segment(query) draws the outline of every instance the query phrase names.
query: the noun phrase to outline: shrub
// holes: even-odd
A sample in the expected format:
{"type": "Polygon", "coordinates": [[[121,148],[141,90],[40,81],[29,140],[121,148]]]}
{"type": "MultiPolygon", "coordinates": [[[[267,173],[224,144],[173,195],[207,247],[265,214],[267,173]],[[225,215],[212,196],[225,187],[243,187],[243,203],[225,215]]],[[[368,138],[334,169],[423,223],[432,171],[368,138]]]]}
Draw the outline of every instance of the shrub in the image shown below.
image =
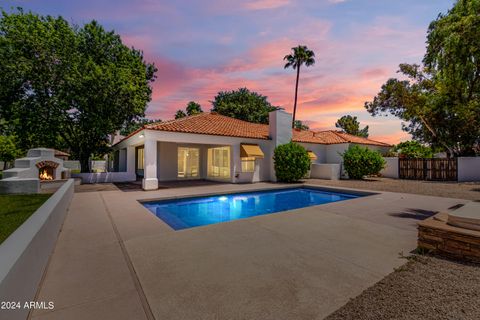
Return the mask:
{"type": "Polygon", "coordinates": [[[392,151],[400,157],[409,158],[432,158],[434,154],[432,148],[423,145],[416,141],[406,141],[400,143],[393,147],[392,151]]]}
{"type": "Polygon", "coordinates": [[[274,150],[274,166],[277,180],[283,182],[294,182],[303,178],[310,168],[311,162],[306,149],[297,143],[291,142],[286,144],[280,145],[274,150]]]}
{"type": "Polygon", "coordinates": [[[367,148],[357,146],[353,146],[346,151],[342,154],[344,167],[350,179],[362,179],[364,176],[377,174],[383,169],[385,165],[385,161],[379,152],[371,150],[367,148]]]}

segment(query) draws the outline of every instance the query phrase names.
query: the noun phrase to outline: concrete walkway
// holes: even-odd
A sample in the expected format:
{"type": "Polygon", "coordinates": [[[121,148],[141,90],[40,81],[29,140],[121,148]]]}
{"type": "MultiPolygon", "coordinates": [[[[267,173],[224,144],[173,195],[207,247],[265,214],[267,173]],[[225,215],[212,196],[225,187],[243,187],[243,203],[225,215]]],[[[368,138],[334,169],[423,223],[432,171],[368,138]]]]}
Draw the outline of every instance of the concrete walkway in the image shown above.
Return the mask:
{"type": "Polygon", "coordinates": [[[75,194],[48,268],[37,301],[53,301],[55,305],[54,311],[46,310],[36,310],[31,319],[147,319],[148,308],[143,307],[141,290],[137,290],[136,279],[133,271],[129,266],[128,256],[122,249],[123,244],[119,239],[105,206],[100,193],[83,193],[75,194]]]}
{"type": "Polygon", "coordinates": [[[405,262],[398,253],[407,253],[416,247],[416,221],[436,212],[466,201],[462,200],[385,192],[362,198],[179,231],[174,231],[139,204],[139,200],[279,187],[271,184],[261,183],[252,185],[223,185],[159,190],[150,192],[132,192],[110,191],[75,194],[72,204],[38,296],[38,301],[55,301],[55,310],[34,312],[32,319],[196,319],[321,319],[338,308],[405,262]]]}

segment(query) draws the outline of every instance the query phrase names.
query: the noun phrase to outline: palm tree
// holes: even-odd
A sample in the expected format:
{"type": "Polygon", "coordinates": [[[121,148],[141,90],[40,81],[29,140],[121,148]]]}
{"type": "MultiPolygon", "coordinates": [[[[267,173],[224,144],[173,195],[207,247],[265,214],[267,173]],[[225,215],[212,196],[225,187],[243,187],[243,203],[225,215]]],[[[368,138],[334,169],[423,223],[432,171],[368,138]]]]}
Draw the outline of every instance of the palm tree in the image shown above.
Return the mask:
{"type": "Polygon", "coordinates": [[[305,64],[305,66],[309,66],[314,65],[315,61],[315,55],[313,51],[308,49],[307,46],[303,46],[299,45],[299,46],[292,48],[293,54],[286,55],[283,60],[287,61],[284,67],[285,69],[291,67],[297,70],[295,91],[295,95],[293,115],[292,123],[292,127],[294,129],[296,112],[297,102],[298,87],[299,81],[300,69],[301,65],[305,64]]]}

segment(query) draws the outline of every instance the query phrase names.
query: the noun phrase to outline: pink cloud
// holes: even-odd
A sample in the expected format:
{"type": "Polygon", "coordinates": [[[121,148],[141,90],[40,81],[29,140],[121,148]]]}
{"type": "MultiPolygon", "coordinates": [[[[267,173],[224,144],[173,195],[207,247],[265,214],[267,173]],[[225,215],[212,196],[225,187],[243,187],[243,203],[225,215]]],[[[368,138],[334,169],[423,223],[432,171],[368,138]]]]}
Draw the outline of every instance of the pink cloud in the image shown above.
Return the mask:
{"type": "Polygon", "coordinates": [[[274,9],[288,5],[291,2],[288,0],[249,0],[251,1],[244,2],[243,7],[249,10],[257,10],[274,9]]]}
{"type": "Polygon", "coordinates": [[[348,40],[331,39],[329,33],[331,26],[330,22],[311,20],[302,22],[298,37],[293,36],[295,30],[285,31],[285,36],[253,47],[240,53],[226,64],[210,68],[189,67],[163,58],[156,58],[159,79],[154,85],[153,100],[148,114],[152,117],[171,119],[176,109],[184,108],[188,101],[194,100],[200,103],[207,112],[211,107],[210,102],[219,91],[231,90],[246,87],[267,96],[272,104],[281,106],[291,113],[293,106],[295,71],[283,69],[283,56],[289,53],[291,47],[305,43],[316,52],[316,66],[302,69],[297,112],[299,119],[307,121],[312,129],[333,129],[336,121],[342,114],[365,114],[362,125],[369,125],[372,138],[391,143],[397,143],[408,138],[408,134],[400,131],[400,122],[394,118],[384,119],[371,118],[363,107],[365,101],[371,100],[388,78],[394,75],[401,56],[414,52],[408,44],[412,42],[411,38],[418,33],[416,29],[403,28],[398,20],[381,27],[384,20],[380,19],[369,26],[356,29],[348,40]],[[390,43],[384,39],[394,35],[396,38],[395,45],[378,46],[378,43],[390,43]],[[376,48],[372,59],[372,47],[376,48]],[[391,24],[400,24],[392,28],[391,24]]]}

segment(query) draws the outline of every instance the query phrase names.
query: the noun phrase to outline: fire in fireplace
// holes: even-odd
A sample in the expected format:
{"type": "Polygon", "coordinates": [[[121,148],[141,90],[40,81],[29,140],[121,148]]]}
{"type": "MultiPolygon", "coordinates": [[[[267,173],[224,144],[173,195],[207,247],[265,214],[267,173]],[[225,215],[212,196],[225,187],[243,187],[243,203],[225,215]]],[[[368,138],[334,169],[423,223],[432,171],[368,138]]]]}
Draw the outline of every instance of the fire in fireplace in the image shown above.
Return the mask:
{"type": "Polygon", "coordinates": [[[58,163],[51,161],[46,160],[48,161],[42,161],[36,164],[37,167],[39,171],[39,179],[43,181],[55,180],[55,171],[58,166],[58,163]]]}
{"type": "Polygon", "coordinates": [[[40,169],[39,170],[39,176],[40,180],[52,180],[54,179],[53,175],[54,169],[50,167],[45,167],[40,169]]]}

